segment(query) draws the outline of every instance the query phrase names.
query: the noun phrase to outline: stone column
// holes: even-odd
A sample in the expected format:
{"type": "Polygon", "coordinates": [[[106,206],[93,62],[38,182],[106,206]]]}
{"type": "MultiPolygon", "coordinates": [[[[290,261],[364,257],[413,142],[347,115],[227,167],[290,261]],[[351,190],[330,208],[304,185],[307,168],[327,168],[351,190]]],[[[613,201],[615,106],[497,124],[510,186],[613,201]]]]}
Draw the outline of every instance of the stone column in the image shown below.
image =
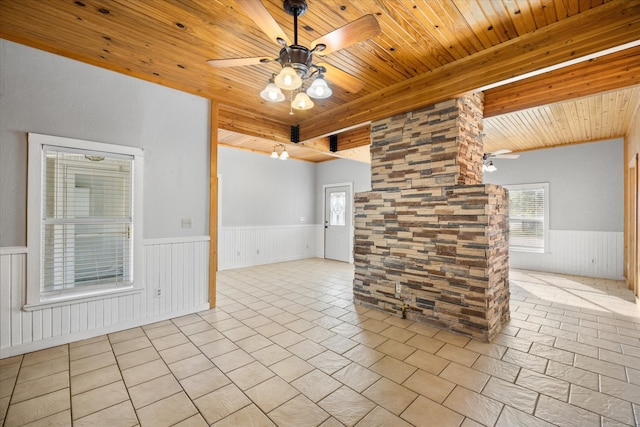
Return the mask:
{"type": "Polygon", "coordinates": [[[354,297],[356,302],[437,326],[486,341],[492,340],[509,318],[508,249],[508,218],[506,192],[502,187],[482,183],[482,94],[473,94],[372,123],[372,191],[356,194],[354,258],[355,264],[354,297]]]}

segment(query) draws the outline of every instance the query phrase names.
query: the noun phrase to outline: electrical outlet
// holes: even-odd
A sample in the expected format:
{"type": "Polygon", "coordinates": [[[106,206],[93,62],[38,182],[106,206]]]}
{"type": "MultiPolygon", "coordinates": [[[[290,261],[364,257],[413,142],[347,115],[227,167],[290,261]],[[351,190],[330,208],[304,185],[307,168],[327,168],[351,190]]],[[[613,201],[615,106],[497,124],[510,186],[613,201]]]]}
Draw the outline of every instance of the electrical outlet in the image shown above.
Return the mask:
{"type": "Polygon", "coordinates": [[[596,264],[597,262],[596,263],[596,258],[592,258],[591,262],[592,264],[596,264]]]}
{"type": "Polygon", "coordinates": [[[402,294],[401,293],[401,285],[398,281],[395,285],[395,291],[396,295],[402,294]]]}
{"type": "Polygon", "coordinates": [[[157,298],[161,296],[162,294],[162,289],[160,288],[156,288],[155,291],[155,297],[157,298]]]}
{"type": "Polygon", "coordinates": [[[260,255],[258,254],[260,254],[260,250],[258,249],[257,248],[256,254],[260,255]]]}

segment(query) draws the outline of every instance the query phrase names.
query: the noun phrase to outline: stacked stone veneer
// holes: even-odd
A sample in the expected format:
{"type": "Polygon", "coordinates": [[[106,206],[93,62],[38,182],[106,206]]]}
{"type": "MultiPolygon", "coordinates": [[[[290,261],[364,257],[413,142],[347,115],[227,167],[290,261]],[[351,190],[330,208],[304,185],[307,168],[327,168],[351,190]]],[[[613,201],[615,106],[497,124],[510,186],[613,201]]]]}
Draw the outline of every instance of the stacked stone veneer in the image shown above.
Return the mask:
{"type": "Polygon", "coordinates": [[[437,104],[421,110],[372,123],[372,191],[356,194],[354,259],[355,263],[354,295],[357,302],[399,315],[404,311],[409,319],[425,322],[487,341],[494,337],[509,318],[508,259],[508,219],[506,193],[502,187],[482,184],[482,95],[471,95],[437,104]]]}

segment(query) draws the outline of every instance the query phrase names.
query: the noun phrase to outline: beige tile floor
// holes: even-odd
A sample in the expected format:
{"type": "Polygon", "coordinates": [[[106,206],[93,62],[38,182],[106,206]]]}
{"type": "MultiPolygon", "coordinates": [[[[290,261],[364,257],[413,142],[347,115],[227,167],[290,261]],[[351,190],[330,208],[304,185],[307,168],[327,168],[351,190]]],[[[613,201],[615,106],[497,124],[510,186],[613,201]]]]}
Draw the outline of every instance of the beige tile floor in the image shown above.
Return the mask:
{"type": "Polygon", "coordinates": [[[354,426],[603,426],[638,425],[640,418],[640,314],[630,293],[621,282],[511,270],[511,321],[493,343],[489,344],[352,304],[352,265],[315,259],[220,272],[218,278],[218,305],[216,309],[7,359],[1,360],[0,407],[4,426],[37,425],[112,426],[354,426]]]}

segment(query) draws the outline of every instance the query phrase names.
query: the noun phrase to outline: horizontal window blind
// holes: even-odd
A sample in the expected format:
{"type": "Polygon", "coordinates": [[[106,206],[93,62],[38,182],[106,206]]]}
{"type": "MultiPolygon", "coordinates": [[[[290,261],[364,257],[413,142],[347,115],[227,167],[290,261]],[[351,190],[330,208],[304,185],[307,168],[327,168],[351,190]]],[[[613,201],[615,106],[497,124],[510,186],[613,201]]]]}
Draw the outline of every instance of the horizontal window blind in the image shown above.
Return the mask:
{"type": "Polygon", "coordinates": [[[544,185],[528,185],[524,186],[508,186],[509,194],[509,244],[511,248],[539,251],[543,251],[545,247],[545,231],[547,218],[545,218],[545,193],[546,189],[544,185]]]}
{"type": "Polygon", "coordinates": [[[132,209],[133,157],[114,154],[94,152],[90,153],[70,149],[65,151],[58,147],[44,147],[43,186],[42,263],[41,286],[42,292],[58,291],[103,284],[129,284],[132,280],[132,250],[133,214],[132,209]]]}

